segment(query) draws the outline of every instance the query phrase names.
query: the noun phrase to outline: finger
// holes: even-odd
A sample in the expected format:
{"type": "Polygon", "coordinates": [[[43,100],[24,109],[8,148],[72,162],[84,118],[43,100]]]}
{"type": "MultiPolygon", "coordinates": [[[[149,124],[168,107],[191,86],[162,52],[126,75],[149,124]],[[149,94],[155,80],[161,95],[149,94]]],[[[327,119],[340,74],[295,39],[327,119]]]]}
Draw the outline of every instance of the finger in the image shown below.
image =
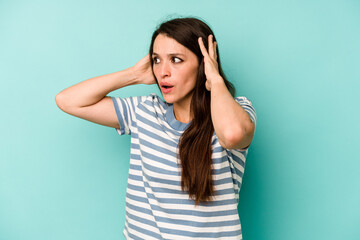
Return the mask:
{"type": "Polygon", "coordinates": [[[214,54],[213,41],[213,35],[210,34],[208,37],[208,46],[209,50],[208,53],[209,51],[209,56],[212,58],[214,58],[214,54]]]}
{"type": "Polygon", "coordinates": [[[217,43],[215,40],[214,45],[214,57],[216,61],[217,59],[217,43]]]}
{"type": "Polygon", "coordinates": [[[209,92],[211,90],[211,86],[208,80],[207,79],[205,83],[205,87],[209,92]]]}
{"type": "Polygon", "coordinates": [[[203,41],[202,37],[199,37],[198,40],[201,51],[204,57],[208,56],[208,54],[203,41]]]}
{"type": "Polygon", "coordinates": [[[198,40],[199,45],[202,53],[204,57],[209,57],[209,56],[205,47],[203,41],[201,37],[199,37],[198,40]]]}

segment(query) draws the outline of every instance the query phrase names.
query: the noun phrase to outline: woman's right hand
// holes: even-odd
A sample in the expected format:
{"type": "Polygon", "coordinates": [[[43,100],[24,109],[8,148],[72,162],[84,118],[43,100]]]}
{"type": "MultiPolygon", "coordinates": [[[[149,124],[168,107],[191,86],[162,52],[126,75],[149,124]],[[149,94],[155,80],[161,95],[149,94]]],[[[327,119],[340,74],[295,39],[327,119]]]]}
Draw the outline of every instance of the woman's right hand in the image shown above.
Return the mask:
{"type": "Polygon", "coordinates": [[[149,54],[148,54],[136,63],[132,68],[136,81],[140,84],[146,84],[150,85],[152,84],[156,84],[156,80],[153,74],[150,58],[149,54]]]}

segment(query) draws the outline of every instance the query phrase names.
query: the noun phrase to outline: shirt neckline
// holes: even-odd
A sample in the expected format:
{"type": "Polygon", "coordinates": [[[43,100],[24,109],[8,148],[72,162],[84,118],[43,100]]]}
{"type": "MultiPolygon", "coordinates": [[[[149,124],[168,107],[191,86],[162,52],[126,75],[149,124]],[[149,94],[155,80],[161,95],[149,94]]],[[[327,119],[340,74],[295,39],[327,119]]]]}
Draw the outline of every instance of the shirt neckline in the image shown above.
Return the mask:
{"type": "Polygon", "coordinates": [[[173,108],[173,104],[167,104],[169,105],[166,111],[166,118],[169,125],[173,128],[177,130],[184,131],[191,122],[185,123],[178,121],[175,117],[173,108]]]}

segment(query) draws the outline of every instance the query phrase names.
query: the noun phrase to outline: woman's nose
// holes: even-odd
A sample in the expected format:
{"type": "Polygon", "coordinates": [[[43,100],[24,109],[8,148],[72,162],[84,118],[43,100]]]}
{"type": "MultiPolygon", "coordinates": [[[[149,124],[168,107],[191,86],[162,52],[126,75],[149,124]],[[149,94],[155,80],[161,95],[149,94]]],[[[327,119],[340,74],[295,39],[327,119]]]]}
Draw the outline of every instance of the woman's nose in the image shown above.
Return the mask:
{"type": "Polygon", "coordinates": [[[165,62],[161,64],[161,67],[160,71],[161,77],[163,77],[170,76],[171,74],[170,67],[168,63],[165,62]]]}

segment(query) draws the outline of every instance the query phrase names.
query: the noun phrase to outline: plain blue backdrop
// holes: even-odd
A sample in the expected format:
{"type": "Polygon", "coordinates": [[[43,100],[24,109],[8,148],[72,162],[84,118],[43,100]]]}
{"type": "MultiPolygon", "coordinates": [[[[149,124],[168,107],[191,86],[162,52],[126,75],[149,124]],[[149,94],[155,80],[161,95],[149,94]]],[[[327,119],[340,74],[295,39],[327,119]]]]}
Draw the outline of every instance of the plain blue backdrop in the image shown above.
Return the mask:
{"type": "MultiPolygon", "coordinates": [[[[258,123],[254,138],[248,154],[240,197],[239,210],[244,240],[298,240],[302,239],[353,240],[360,239],[360,163],[358,154],[360,127],[359,93],[360,37],[360,2],[356,0],[312,0],[194,1],[53,0],[11,1],[0,0],[0,70],[1,76],[0,99],[1,104],[0,145],[0,240],[74,240],[123,239],[122,232],[125,218],[125,201],[130,147],[129,136],[118,136],[115,130],[76,118],[63,112],[56,106],[55,95],[62,90],[83,80],[121,70],[133,65],[147,53],[152,32],[164,20],[174,17],[194,16],[205,20],[214,30],[224,71],[237,88],[237,96],[245,96],[251,100],[257,112],[258,123]]],[[[155,86],[137,85],[111,92],[110,96],[132,96],[159,92],[155,86]]]]}

